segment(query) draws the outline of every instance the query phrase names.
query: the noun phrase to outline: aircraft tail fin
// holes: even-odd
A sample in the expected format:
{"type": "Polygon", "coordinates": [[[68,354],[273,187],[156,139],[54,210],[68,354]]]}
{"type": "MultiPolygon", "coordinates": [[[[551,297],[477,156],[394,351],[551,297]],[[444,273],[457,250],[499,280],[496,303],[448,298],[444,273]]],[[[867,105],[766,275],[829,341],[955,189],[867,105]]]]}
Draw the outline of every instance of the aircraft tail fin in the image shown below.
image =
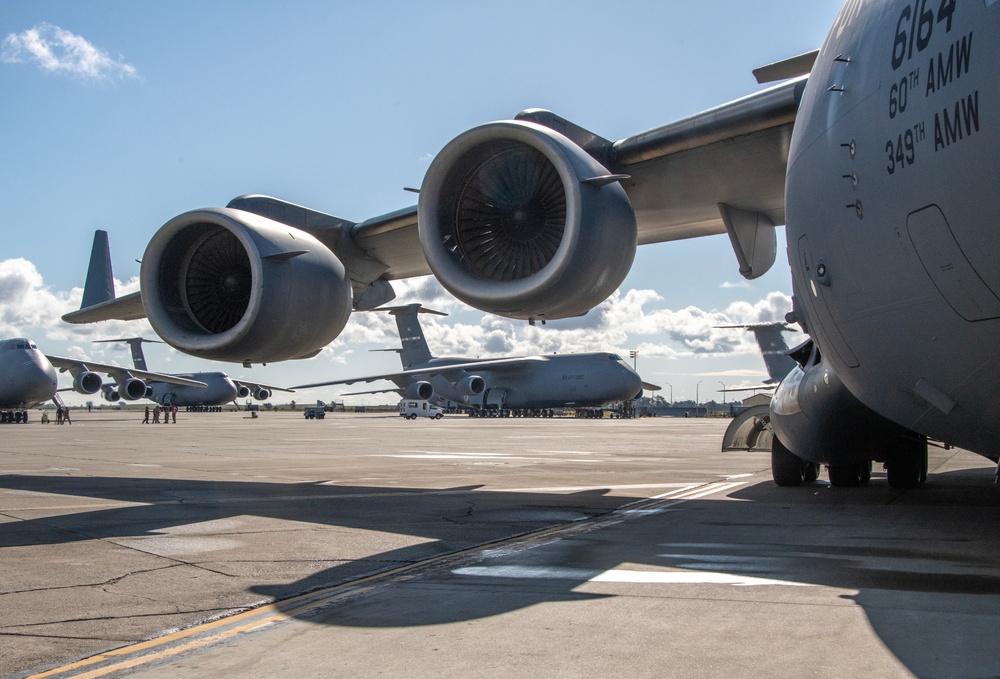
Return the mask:
{"type": "Polygon", "coordinates": [[[126,338],[113,339],[95,340],[94,343],[101,343],[122,342],[128,344],[131,351],[134,367],[138,370],[148,371],[148,369],[141,346],[143,342],[149,342],[164,343],[158,340],[152,340],[140,337],[126,338]]]}
{"type": "Polygon", "coordinates": [[[790,349],[781,333],[792,330],[783,322],[767,323],[730,326],[718,326],[724,328],[739,328],[751,331],[754,335],[763,358],[769,377],[763,381],[767,384],[777,384],[788,374],[795,365],[795,361],[789,354],[790,349]]]}
{"type": "Polygon", "coordinates": [[[82,309],[113,300],[115,299],[115,293],[108,235],[105,230],[97,230],[95,233],[81,307],[82,309]]]}
{"type": "Polygon", "coordinates": [[[400,355],[403,367],[406,368],[416,363],[428,361],[433,357],[426,342],[418,317],[419,313],[426,313],[440,315],[447,315],[445,313],[425,308],[418,303],[404,306],[390,307],[381,307],[380,311],[387,311],[395,317],[402,348],[400,355]]]}

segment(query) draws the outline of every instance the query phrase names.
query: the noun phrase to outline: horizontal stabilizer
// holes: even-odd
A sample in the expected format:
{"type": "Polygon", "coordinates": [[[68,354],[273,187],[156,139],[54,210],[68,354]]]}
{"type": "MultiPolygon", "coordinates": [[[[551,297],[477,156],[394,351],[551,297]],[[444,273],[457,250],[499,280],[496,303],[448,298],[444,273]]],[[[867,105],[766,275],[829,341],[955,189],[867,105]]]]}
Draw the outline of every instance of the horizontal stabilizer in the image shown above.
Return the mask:
{"type": "Polygon", "coordinates": [[[758,83],[763,84],[802,76],[810,73],[820,50],[815,50],[794,57],[760,67],[752,71],[758,83]]]}
{"type": "Polygon", "coordinates": [[[68,323],[81,324],[110,320],[135,320],[147,317],[145,312],[140,291],[125,296],[68,313],[62,316],[62,320],[68,323]]]}

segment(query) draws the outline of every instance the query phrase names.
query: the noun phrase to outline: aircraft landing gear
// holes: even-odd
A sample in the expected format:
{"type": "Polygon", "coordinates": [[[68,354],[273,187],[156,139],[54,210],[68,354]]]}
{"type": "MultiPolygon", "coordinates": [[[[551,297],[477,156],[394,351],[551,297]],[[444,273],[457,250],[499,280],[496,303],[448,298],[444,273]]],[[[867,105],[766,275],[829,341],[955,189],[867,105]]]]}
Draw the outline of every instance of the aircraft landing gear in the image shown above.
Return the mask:
{"type": "Polygon", "coordinates": [[[926,439],[922,437],[916,438],[901,438],[895,449],[887,456],[885,464],[889,485],[894,488],[905,489],[916,488],[926,480],[928,471],[928,449],[926,439]]]}
{"type": "Polygon", "coordinates": [[[828,469],[828,473],[831,485],[841,487],[853,487],[867,483],[871,477],[871,460],[859,463],[840,465],[830,465],[828,469]]]}
{"type": "Polygon", "coordinates": [[[797,486],[803,483],[811,483],[817,480],[821,467],[816,463],[807,461],[797,456],[787,449],[775,435],[772,440],[771,460],[772,478],[778,486],[797,486]]]}

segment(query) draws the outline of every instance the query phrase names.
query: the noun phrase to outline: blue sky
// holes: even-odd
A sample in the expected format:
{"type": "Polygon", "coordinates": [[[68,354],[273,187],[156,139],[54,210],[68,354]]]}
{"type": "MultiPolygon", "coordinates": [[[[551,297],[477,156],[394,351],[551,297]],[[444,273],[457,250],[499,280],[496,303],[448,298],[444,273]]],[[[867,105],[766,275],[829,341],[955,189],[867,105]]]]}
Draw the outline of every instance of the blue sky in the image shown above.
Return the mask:
{"type": "MultiPolygon", "coordinates": [[[[675,120],[755,91],[752,68],[819,47],[841,4],[838,0],[659,2],[286,2],[8,2],[0,16],[0,126],[4,146],[0,169],[0,336],[29,335],[47,352],[126,364],[127,354],[92,339],[153,333],[144,322],[67,327],[57,317],[78,305],[94,228],[109,231],[119,294],[133,290],[145,244],[158,227],[180,211],[224,204],[241,193],[265,193],[357,221],[413,203],[403,186],[419,186],[431,157],[464,129],[532,107],[548,108],[612,140],[675,120]]],[[[645,380],[673,386],[674,399],[704,397],[720,387],[759,381],[764,364],[744,334],[711,330],[717,323],[765,320],[784,312],[791,289],[780,232],[778,262],[769,274],[749,284],[742,280],[725,236],[642,247],[619,293],[587,317],[535,328],[473,311],[448,297],[433,280],[418,279],[396,287],[403,301],[420,301],[452,313],[427,327],[435,353],[480,355],[602,349],[640,350],[638,366],[645,380]]],[[[385,314],[356,314],[343,335],[316,359],[263,366],[222,366],[228,373],[273,383],[290,384],[394,370],[395,355],[368,351],[396,344],[385,314]]],[[[146,351],[153,369],[178,371],[219,368],[155,344],[146,351]]],[[[334,398],[336,388],[301,393],[299,401],[334,398]]]]}

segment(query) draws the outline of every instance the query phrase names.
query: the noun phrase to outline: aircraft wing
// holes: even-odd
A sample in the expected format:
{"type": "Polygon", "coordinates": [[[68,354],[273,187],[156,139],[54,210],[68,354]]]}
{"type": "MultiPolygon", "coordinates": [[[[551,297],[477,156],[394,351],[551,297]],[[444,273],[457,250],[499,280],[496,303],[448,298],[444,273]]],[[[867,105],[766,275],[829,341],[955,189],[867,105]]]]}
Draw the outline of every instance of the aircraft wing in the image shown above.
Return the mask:
{"type": "Polygon", "coordinates": [[[657,391],[662,390],[660,386],[650,383],[646,382],[642,382],[642,389],[648,391],[657,391]]]}
{"type": "Polygon", "coordinates": [[[402,390],[398,388],[393,389],[384,389],[364,391],[354,392],[339,393],[338,395],[342,396],[365,395],[387,393],[400,393],[402,390]]]}
{"type": "Polygon", "coordinates": [[[171,375],[134,369],[63,357],[46,355],[47,359],[61,372],[71,371],[81,369],[108,374],[117,382],[128,375],[149,382],[163,382],[185,386],[203,388],[207,386],[204,382],[171,375]]]}
{"type": "Polygon", "coordinates": [[[238,385],[242,385],[251,389],[262,388],[272,391],[281,391],[283,392],[294,393],[294,389],[275,386],[257,382],[253,382],[241,379],[233,379],[232,381],[238,385]]]}
{"type": "Polygon", "coordinates": [[[546,362],[547,358],[540,356],[486,360],[436,365],[422,368],[410,369],[392,373],[315,383],[295,386],[294,389],[302,389],[341,384],[352,384],[360,382],[368,383],[380,380],[391,380],[414,376],[426,376],[441,375],[448,376],[452,373],[459,375],[463,372],[490,369],[510,369],[519,368],[534,362],[546,362]]]}

